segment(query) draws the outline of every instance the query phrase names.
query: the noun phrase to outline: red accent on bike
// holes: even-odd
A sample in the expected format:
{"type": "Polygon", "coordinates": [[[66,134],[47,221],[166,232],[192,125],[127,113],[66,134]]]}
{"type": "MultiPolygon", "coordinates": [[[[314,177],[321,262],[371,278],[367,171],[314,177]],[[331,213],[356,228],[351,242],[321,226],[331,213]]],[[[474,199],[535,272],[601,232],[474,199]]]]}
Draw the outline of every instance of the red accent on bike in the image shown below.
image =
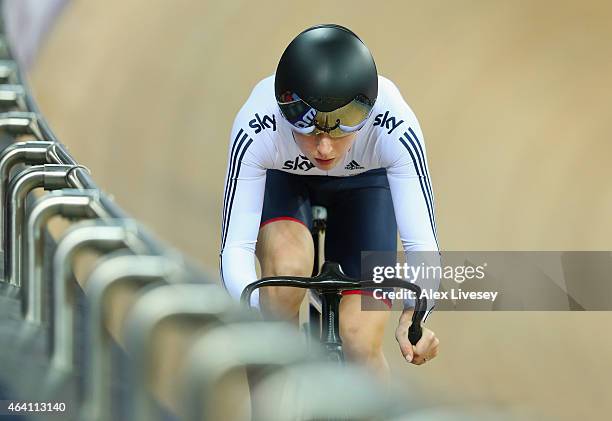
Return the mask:
{"type": "MultiPolygon", "coordinates": [[[[345,295],[352,295],[354,294],[372,296],[373,298],[373,291],[361,290],[345,290],[340,294],[345,295]]],[[[384,302],[390,310],[392,307],[392,303],[390,299],[386,298],[381,300],[379,300],[384,302]]]]}
{"type": "Polygon", "coordinates": [[[260,224],[260,228],[270,223],[275,222],[281,220],[286,220],[296,222],[301,224],[308,228],[304,222],[298,219],[290,217],[274,217],[276,218],[272,218],[265,221],[260,224]]]}

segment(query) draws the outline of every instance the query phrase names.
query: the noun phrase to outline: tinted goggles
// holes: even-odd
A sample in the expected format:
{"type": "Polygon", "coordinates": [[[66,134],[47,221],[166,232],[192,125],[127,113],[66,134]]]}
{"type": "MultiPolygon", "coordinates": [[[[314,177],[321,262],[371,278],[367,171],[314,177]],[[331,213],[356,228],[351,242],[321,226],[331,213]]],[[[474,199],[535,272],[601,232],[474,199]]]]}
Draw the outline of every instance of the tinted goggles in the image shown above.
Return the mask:
{"type": "Polygon", "coordinates": [[[330,112],[322,112],[317,110],[304,101],[295,93],[285,93],[278,102],[279,106],[284,117],[292,126],[293,130],[301,134],[310,135],[316,135],[322,133],[326,133],[333,137],[342,137],[357,131],[364,125],[372,110],[374,103],[364,96],[359,96],[346,105],[330,112]]]}

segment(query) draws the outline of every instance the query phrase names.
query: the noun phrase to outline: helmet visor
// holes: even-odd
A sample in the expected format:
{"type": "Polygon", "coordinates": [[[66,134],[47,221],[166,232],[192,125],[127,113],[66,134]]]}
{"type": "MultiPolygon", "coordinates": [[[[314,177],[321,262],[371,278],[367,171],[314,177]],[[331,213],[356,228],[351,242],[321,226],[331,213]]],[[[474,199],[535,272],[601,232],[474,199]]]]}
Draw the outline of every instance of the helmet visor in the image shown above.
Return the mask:
{"type": "Polygon", "coordinates": [[[294,93],[285,93],[278,102],[279,106],[284,117],[291,125],[294,131],[307,135],[316,135],[322,133],[326,133],[333,137],[343,137],[360,129],[365,123],[370,114],[373,107],[373,101],[371,101],[364,96],[359,96],[346,105],[330,112],[323,112],[316,110],[294,93]]]}

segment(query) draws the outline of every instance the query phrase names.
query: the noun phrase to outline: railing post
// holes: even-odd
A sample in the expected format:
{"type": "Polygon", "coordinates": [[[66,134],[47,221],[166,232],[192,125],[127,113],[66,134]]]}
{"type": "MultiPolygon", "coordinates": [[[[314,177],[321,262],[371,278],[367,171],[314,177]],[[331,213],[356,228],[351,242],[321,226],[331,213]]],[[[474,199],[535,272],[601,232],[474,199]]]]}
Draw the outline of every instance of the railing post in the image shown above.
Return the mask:
{"type": "Polygon", "coordinates": [[[186,360],[181,394],[184,398],[181,406],[186,411],[184,420],[189,421],[211,420],[209,410],[213,403],[213,397],[216,387],[225,376],[239,368],[275,368],[303,362],[320,355],[320,348],[307,349],[304,344],[302,335],[293,327],[285,323],[255,322],[247,323],[243,322],[215,328],[204,333],[191,347],[186,360]]]}
{"type": "MultiPolygon", "coordinates": [[[[4,227],[6,216],[6,193],[10,179],[9,179],[11,171],[16,165],[21,163],[32,165],[51,163],[47,160],[49,148],[53,142],[35,141],[31,142],[20,142],[12,144],[3,150],[0,156],[0,202],[2,205],[0,209],[0,238],[4,239],[4,227]]],[[[0,250],[4,250],[4,240],[0,244],[0,250]]]]}
{"type": "Polygon", "coordinates": [[[6,194],[7,201],[6,206],[7,211],[5,225],[4,239],[5,243],[4,264],[4,276],[12,286],[20,286],[21,268],[20,260],[21,258],[23,221],[25,217],[25,202],[27,194],[35,188],[42,187],[48,190],[60,189],[68,187],[68,175],[75,166],[45,164],[47,165],[33,166],[23,171],[14,177],[9,184],[6,194]]]}
{"type": "Polygon", "coordinates": [[[110,255],[97,264],[91,273],[85,285],[85,293],[89,308],[89,315],[87,333],[88,342],[86,359],[84,364],[85,390],[81,419],[92,421],[104,421],[112,418],[110,392],[111,385],[110,378],[111,369],[109,343],[110,339],[104,325],[105,301],[110,290],[120,284],[137,284],[142,287],[155,283],[176,282],[181,280],[184,275],[184,269],[180,264],[180,260],[165,256],[152,256],[132,255],[125,252],[119,251],[114,255],[110,255]]]}
{"type": "Polygon", "coordinates": [[[60,215],[65,217],[82,219],[89,218],[99,218],[105,215],[99,204],[99,190],[76,190],[66,189],[52,192],[38,199],[25,221],[26,227],[25,243],[23,249],[24,255],[21,261],[22,267],[21,271],[22,277],[22,308],[25,319],[29,322],[40,324],[42,319],[43,276],[42,272],[44,247],[44,227],[53,216],[60,215]]]}
{"type": "Polygon", "coordinates": [[[135,253],[145,254],[149,251],[138,237],[138,227],[134,222],[126,220],[109,220],[107,221],[87,221],[76,224],[59,240],[53,260],[51,323],[52,331],[50,345],[51,361],[54,366],[62,369],[71,370],[73,366],[74,338],[73,332],[74,308],[74,292],[70,280],[72,261],[77,251],[87,247],[107,252],[121,248],[129,248],[135,253]]]}
{"type": "Polygon", "coordinates": [[[147,292],[137,300],[125,324],[124,335],[124,342],[128,353],[132,356],[135,367],[134,376],[138,386],[134,388],[135,397],[131,400],[131,412],[128,419],[135,420],[153,420],[157,415],[152,408],[150,397],[148,376],[151,352],[149,345],[155,328],[163,321],[175,316],[197,316],[199,325],[206,326],[246,319],[245,313],[240,308],[220,286],[215,284],[188,283],[160,286],[147,292]]]}

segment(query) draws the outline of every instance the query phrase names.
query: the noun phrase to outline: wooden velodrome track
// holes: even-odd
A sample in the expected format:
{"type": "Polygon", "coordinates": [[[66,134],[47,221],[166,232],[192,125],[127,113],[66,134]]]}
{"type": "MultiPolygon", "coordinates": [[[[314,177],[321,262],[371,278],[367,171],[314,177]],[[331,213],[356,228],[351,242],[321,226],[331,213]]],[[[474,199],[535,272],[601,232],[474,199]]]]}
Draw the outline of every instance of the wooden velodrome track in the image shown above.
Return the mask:
{"type": "MultiPolygon", "coordinates": [[[[80,162],[90,167],[97,182],[115,197],[119,204],[166,240],[216,271],[221,203],[228,136],[233,117],[257,81],[273,72],[285,44],[301,29],[318,22],[337,22],[353,28],[373,51],[380,72],[395,81],[419,117],[426,139],[436,201],[440,246],[448,250],[610,250],[612,191],[607,184],[612,177],[609,117],[612,106],[612,57],[610,53],[612,6],[606,2],[485,2],[307,2],[299,6],[286,2],[214,2],[142,0],[100,2],[75,1],[66,9],[30,74],[36,100],[56,133],[80,162]]],[[[496,312],[437,312],[428,323],[443,341],[440,357],[423,367],[407,366],[400,357],[392,334],[396,316],[388,327],[386,347],[394,378],[406,385],[406,394],[418,387],[440,402],[493,403],[558,419],[601,417],[612,410],[609,398],[612,345],[610,312],[496,312]]]]}

